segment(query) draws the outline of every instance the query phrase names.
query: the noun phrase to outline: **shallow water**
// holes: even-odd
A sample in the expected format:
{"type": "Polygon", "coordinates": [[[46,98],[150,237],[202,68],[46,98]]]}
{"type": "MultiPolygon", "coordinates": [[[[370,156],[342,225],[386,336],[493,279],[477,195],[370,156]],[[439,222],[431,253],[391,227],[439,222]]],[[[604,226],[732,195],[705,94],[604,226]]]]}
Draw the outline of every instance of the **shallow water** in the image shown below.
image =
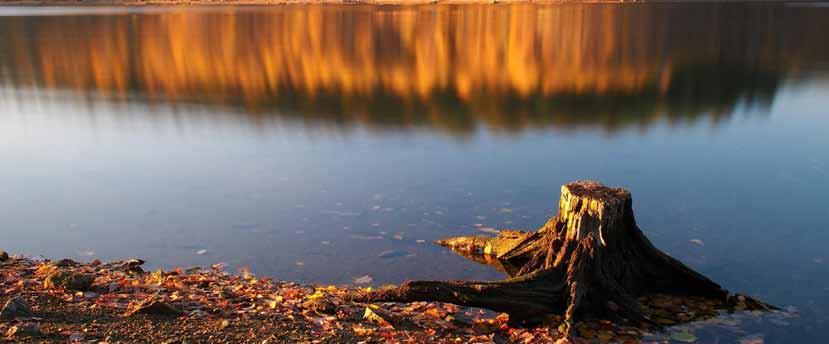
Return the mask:
{"type": "Polygon", "coordinates": [[[497,272],[467,261],[430,242],[443,236],[489,232],[489,228],[535,229],[554,213],[561,184],[578,179],[595,179],[632,190],[639,224],[656,245],[732,290],[751,294],[778,305],[794,307],[802,316],[785,324],[764,322],[725,342],[758,334],[767,342],[826,342],[829,338],[829,254],[826,216],[829,209],[829,53],[824,34],[829,8],[816,5],[532,5],[377,7],[349,6],[281,6],[262,8],[169,8],[72,10],[35,8],[0,8],[0,246],[14,253],[92,260],[140,256],[159,268],[221,262],[279,278],[325,283],[349,283],[368,274],[376,285],[411,279],[499,279],[497,272]]]}

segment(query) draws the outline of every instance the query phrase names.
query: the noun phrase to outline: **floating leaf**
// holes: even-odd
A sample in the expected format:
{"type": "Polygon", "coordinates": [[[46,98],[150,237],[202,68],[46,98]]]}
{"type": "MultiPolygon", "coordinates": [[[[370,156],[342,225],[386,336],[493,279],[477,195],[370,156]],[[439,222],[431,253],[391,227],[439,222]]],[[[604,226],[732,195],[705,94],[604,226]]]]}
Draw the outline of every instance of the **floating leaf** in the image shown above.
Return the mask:
{"type": "Polygon", "coordinates": [[[692,343],[697,341],[698,339],[696,336],[688,332],[676,332],[671,335],[671,339],[677,341],[687,343],[692,343]]]}
{"type": "Polygon", "coordinates": [[[381,258],[385,259],[401,257],[409,255],[407,254],[409,253],[405,251],[393,250],[388,250],[382,252],[378,254],[378,257],[381,258]]]}
{"type": "Polygon", "coordinates": [[[496,229],[491,227],[480,227],[476,229],[482,232],[494,234],[499,234],[497,233],[501,232],[496,229]]]}
{"type": "Polygon", "coordinates": [[[373,278],[372,277],[368,275],[365,275],[354,279],[354,283],[357,284],[368,284],[373,282],[373,278]]]}
{"type": "Polygon", "coordinates": [[[746,336],[745,336],[739,339],[738,342],[740,344],[764,344],[764,338],[762,334],[754,334],[746,336]]]}
{"type": "Polygon", "coordinates": [[[385,238],[382,236],[372,236],[356,235],[352,235],[351,237],[352,239],[363,240],[381,240],[385,238]]]}

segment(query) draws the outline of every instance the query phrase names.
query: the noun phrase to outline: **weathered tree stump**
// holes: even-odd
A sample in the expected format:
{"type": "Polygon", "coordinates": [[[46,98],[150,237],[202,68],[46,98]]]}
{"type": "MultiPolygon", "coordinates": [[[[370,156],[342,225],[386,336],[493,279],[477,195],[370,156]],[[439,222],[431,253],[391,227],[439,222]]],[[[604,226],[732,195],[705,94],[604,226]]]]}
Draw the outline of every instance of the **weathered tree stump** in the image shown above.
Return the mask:
{"type": "MultiPolygon", "coordinates": [[[[398,287],[354,295],[353,300],[369,302],[398,302],[435,301],[488,309],[508,313],[512,322],[524,324],[537,323],[548,314],[564,314],[568,335],[574,320],[583,316],[589,316],[649,323],[649,318],[640,310],[637,297],[656,293],[713,298],[728,303],[730,294],[716,283],[655,248],[636,225],[630,193],[624,189],[607,187],[597,182],[579,181],[562,186],[558,214],[535,232],[503,231],[496,237],[477,236],[449,238],[437,243],[467,252],[479,260],[486,257],[500,269],[508,273],[509,278],[501,281],[408,281],[398,287]]],[[[754,309],[768,307],[760,302],[753,302],[748,305],[754,309]]]]}

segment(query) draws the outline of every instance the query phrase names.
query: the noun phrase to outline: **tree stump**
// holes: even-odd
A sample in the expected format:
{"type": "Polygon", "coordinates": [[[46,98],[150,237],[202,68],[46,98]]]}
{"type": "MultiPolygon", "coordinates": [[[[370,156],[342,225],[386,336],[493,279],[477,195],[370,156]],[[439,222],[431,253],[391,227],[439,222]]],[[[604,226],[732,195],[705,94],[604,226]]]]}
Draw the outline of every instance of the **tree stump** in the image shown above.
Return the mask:
{"type": "MultiPolygon", "coordinates": [[[[630,192],[620,188],[611,188],[593,181],[577,181],[562,186],[558,213],[536,232],[501,231],[497,237],[474,236],[449,238],[437,242],[493,264],[511,277],[500,281],[408,281],[397,287],[353,295],[352,300],[368,302],[400,302],[431,301],[452,303],[464,306],[485,308],[509,314],[511,322],[525,325],[539,322],[548,314],[564,314],[567,336],[571,332],[573,321],[581,317],[588,316],[650,323],[649,317],[640,310],[637,297],[656,293],[717,299],[729,303],[729,293],[714,282],[654,247],[637,226],[634,217],[630,192]]],[[[761,302],[752,302],[751,308],[768,308],[761,302]]]]}

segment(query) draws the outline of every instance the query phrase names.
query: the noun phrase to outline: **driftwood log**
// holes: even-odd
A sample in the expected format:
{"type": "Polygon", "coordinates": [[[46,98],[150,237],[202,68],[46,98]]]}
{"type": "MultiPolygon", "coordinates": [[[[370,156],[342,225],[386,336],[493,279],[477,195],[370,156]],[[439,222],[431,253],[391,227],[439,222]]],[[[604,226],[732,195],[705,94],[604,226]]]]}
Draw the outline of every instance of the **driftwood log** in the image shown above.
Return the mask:
{"type": "MultiPolygon", "coordinates": [[[[586,316],[630,321],[637,324],[650,323],[649,317],[640,310],[637,297],[652,294],[663,294],[714,298],[726,304],[734,298],[719,285],[654,247],[638,227],[634,218],[630,192],[620,188],[611,188],[593,181],[578,181],[562,186],[558,214],[535,232],[504,230],[495,237],[478,236],[449,238],[437,242],[496,265],[511,277],[500,281],[408,281],[399,286],[355,295],[353,300],[367,302],[399,302],[432,301],[485,308],[510,314],[511,323],[526,325],[538,323],[548,314],[564,314],[565,334],[570,335],[574,320],[586,316]]],[[[749,298],[748,308],[765,309],[769,306],[749,298]]],[[[747,298],[740,295],[741,303],[747,298]]]]}

